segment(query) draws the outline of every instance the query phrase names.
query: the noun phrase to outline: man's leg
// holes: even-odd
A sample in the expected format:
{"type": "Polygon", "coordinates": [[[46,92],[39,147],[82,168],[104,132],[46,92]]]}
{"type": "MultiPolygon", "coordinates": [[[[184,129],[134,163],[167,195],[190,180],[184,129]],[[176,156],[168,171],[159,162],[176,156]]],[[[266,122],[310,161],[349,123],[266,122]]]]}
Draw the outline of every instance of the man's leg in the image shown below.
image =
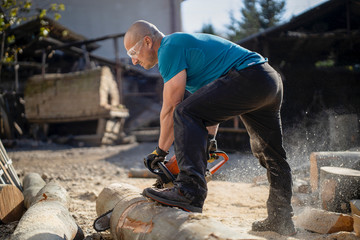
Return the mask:
{"type": "Polygon", "coordinates": [[[255,222],[252,227],[252,230],[257,231],[274,231],[284,235],[290,235],[295,234],[295,231],[292,219],[293,210],[291,205],[292,189],[292,181],[291,170],[286,160],[286,154],[282,144],[282,138],[280,118],[280,113],[272,110],[260,110],[258,111],[242,115],[241,118],[248,131],[250,138],[251,148],[255,157],[259,159],[261,165],[267,169],[267,174],[270,185],[269,197],[267,203],[268,218],[263,221],[255,222]]]}

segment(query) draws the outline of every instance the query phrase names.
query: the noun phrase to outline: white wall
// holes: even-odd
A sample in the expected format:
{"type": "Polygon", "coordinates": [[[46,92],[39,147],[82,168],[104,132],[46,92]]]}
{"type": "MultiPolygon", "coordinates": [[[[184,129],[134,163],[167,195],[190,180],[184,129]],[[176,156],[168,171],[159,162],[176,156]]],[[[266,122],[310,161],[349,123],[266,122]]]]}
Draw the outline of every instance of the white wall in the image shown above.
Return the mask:
{"type": "MultiPolygon", "coordinates": [[[[60,0],[57,2],[65,4],[66,11],[61,12],[62,18],[58,21],[67,28],[88,38],[95,38],[111,34],[124,33],[134,21],[141,19],[151,22],[157,26],[159,30],[166,34],[182,30],[181,19],[181,10],[180,5],[183,0],[94,0],[60,0]],[[173,3],[173,9],[170,7],[173,3]]],[[[114,60],[115,55],[112,40],[107,40],[97,43],[103,45],[97,50],[93,52],[94,54],[114,60]]],[[[123,38],[119,38],[119,43],[120,57],[126,57],[126,53],[123,44],[123,38]]]]}

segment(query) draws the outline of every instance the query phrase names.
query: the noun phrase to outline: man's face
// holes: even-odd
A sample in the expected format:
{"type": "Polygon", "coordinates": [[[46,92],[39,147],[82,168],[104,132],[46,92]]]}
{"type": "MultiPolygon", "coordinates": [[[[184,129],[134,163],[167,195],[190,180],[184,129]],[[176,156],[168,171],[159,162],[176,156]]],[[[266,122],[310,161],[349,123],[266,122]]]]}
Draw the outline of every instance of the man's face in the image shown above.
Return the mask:
{"type": "Polygon", "coordinates": [[[145,36],[145,37],[133,44],[127,49],[127,53],[130,58],[131,56],[132,62],[135,65],[139,64],[140,65],[145,69],[149,69],[155,66],[157,62],[157,59],[152,48],[153,43],[150,37],[145,36]]]}

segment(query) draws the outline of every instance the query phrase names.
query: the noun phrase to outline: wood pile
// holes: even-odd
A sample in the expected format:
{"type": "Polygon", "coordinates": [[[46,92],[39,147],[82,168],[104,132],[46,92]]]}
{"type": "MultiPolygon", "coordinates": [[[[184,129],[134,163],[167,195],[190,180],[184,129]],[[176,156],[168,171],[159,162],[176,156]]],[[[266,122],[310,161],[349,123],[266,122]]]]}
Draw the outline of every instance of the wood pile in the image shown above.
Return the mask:
{"type": "Polygon", "coordinates": [[[10,240],[18,240],[31,239],[44,240],[73,239],[77,240],[84,239],[84,235],[82,231],[78,226],[68,210],[69,206],[69,198],[65,189],[56,182],[51,182],[44,184],[40,179],[42,178],[37,174],[33,173],[25,176],[24,183],[25,202],[27,203],[28,208],[24,215],[21,218],[10,240]]]}
{"type": "Polygon", "coordinates": [[[97,127],[94,127],[92,135],[88,133],[80,134],[72,134],[81,141],[90,142],[97,145],[102,144],[112,144],[122,139],[123,131],[124,119],[129,116],[128,110],[119,101],[120,97],[118,87],[112,73],[108,67],[102,67],[84,71],[62,74],[54,74],[36,75],[28,79],[24,93],[25,103],[25,111],[26,117],[31,124],[39,126],[44,135],[47,136],[50,124],[61,123],[72,123],[88,121],[97,121],[97,127]]]}
{"type": "MultiPolygon", "coordinates": [[[[328,234],[343,231],[350,232],[354,231],[358,236],[360,233],[359,227],[360,223],[359,219],[360,195],[360,152],[350,151],[340,151],[336,152],[313,152],[310,156],[310,191],[307,195],[309,203],[311,198],[313,206],[319,204],[320,209],[305,207],[301,213],[296,216],[296,222],[297,226],[313,232],[324,234],[328,234]]],[[[306,185],[293,184],[297,189],[295,192],[293,201],[297,203],[302,202],[299,186],[304,186],[306,185]]]]}

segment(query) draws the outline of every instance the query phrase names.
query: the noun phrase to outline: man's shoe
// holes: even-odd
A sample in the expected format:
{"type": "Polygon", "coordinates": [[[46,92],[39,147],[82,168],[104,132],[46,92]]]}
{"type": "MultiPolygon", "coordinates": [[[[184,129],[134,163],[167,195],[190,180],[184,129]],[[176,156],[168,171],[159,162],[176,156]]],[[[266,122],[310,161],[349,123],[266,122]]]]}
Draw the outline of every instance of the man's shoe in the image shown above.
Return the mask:
{"type": "Polygon", "coordinates": [[[167,206],[178,207],[186,211],[191,212],[197,212],[201,213],[202,211],[202,207],[192,203],[192,201],[185,197],[183,193],[178,188],[174,187],[172,188],[162,188],[164,189],[148,188],[144,189],[143,194],[145,196],[155,201],[167,206]]]}
{"type": "Polygon", "coordinates": [[[292,236],[296,234],[296,230],[293,222],[290,218],[290,220],[279,219],[278,221],[276,220],[272,220],[272,221],[267,218],[261,221],[257,221],[252,224],[252,231],[258,231],[260,232],[265,231],[269,231],[276,232],[282,235],[287,236],[292,236]]]}

